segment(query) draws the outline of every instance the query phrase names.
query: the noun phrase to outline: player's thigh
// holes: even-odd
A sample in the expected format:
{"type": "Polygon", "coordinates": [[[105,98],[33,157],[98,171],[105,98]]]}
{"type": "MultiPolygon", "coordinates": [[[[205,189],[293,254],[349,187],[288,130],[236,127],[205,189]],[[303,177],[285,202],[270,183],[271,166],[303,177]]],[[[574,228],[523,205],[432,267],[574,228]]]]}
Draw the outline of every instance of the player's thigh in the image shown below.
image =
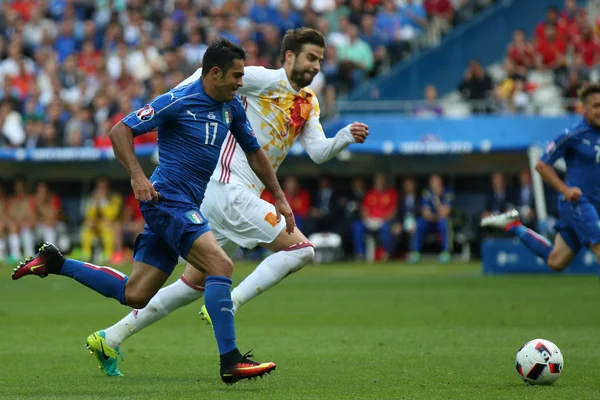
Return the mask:
{"type": "Polygon", "coordinates": [[[134,261],[133,266],[132,273],[127,282],[125,292],[125,300],[128,305],[134,308],[144,308],[150,300],[160,289],[170,275],[152,265],[137,261],[134,261]]]}
{"type": "Polygon", "coordinates": [[[233,270],[233,263],[222,248],[218,244],[213,233],[209,231],[196,238],[186,256],[186,261],[195,268],[202,272],[207,276],[222,276],[231,277],[233,270]]]}
{"type": "MultiPolygon", "coordinates": [[[[196,268],[189,263],[188,262],[184,270],[183,277],[187,283],[199,287],[205,287],[205,282],[206,276],[204,272],[196,268]]],[[[222,248],[230,259],[240,247],[234,242],[230,240],[215,229],[213,233],[218,244],[222,248]]],[[[205,266],[203,264],[202,268],[203,270],[205,266]]]]}
{"type": "Polygon", "coordinates": [[[553,248],[548,257],[547,264],[552,270],[562,271],[570,264],[577,254],[578,248],[578,240],[575,233],[564,230],[556,234],[553,248]]]}

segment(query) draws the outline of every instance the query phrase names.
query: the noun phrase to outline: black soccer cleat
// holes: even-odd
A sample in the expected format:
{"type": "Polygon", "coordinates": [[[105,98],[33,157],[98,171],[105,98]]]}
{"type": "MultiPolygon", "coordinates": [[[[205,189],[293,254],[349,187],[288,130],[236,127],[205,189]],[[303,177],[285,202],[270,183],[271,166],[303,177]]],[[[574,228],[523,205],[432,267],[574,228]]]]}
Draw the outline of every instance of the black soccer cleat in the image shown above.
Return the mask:
{"type": "Polygon", "coordinates": [[[256,379],[260,376],[262,378],[265,374],[269,374],[276,369],[276,364],[272,362],[262,363],[257,362],[251,359],[254,356],[249,353],[244,354],[240,360],[234,364],[228,367],[221,366],[221,372],[220,372],[222,381],[227,384],[233,384],[242,379],[256,379]]]}
{"type": "Polygon", "coordinates": [[[39,249],[37,255],[28,258],[20,263],[19,267],[15,268],[12,277],[13,281],[27,275],[35,275],[43,278],[50,274],[58,274],[65,260],[64,256],[56,246],[50,243],[46,242],[39,249]]]}

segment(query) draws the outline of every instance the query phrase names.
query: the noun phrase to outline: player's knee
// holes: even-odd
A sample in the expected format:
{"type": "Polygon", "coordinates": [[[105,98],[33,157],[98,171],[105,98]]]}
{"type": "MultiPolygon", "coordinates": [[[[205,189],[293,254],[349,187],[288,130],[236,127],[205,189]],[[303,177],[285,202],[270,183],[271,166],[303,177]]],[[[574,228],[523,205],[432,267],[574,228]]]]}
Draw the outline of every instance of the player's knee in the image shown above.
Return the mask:
{"type": "Polygon", "coordinates": [[[548,267],[555,271],[559,272],[564,270],[568,265],[568,262],[566,262],[565,258],[561,256],[562,255],[556,252],[551,252],[547,260],[547,263],[548,267]]]}
{"type": "Polygon", "coordinates": [[[296,250],[292,250],[287,254],[296,258],[297,262],[291,263],[289,264],[291,268],[288,273],[293,273],[298,271],[306,265],[313,261],[315,255],[315,251],[312,246],[308,246],[296,250]]]}
{"type": "Polygon", "coordinates": [[[213,271],[208,271],[210,275],[223,276],[231,278],[233,271],[233,263],[231,259],[225,255],[221,256],[214,262],[213,271]]]}
{"type": "Polygon", "coordinates": [[[308,264],[308,263],[312,262],[315,256],[315,251],[313,246],[308,246],[301,249],[297,250],[299,252],[299,256],[304,265],[308,264]]]}
{"type": "Polygon", "coordinates": [[[125,295],[125,301],[128,306],[137,309],[142,309],[146,307],[152,298],[153,296],[149,293],[133,289],[126,288],[125,295]]]}

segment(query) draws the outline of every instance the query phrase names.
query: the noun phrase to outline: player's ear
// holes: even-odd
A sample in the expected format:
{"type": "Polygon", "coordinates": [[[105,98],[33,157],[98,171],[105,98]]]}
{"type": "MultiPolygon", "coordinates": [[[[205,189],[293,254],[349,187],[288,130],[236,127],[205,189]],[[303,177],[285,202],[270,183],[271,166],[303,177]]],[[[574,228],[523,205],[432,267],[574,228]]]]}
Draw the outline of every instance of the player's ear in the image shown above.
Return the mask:
{"type": "Polygon", "coordinates": [[[217,67],[213,67],[210,72],[211,76],[214,80],[218,80],[218,79],[222,78],[223,74],[221,69],[217,67]]]}
{"type": "Polygon", "coordinates": [[[285,58],[286,62],[289,62],[293,64],[293,63],[295,59],[295,54],[293,51],[289,50],[288,49],[285,53],[285,58]]]}

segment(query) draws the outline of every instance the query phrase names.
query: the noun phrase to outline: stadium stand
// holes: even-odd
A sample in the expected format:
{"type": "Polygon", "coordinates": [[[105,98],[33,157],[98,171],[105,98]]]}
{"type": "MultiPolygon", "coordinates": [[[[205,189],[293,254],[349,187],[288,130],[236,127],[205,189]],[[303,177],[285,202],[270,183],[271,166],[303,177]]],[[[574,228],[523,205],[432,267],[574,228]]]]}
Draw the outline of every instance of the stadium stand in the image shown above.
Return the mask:
{"type": "MultiPolygon", "coordinates": [[[[335,117],[337,100],[365,82],[385,74],[398,63],[405,62],[425,49],[433,49],[458,26],[472,20],[476,14],[493,5],[494,0],[246,0],[103,1],[24,1],[5,1],[0,4],[0,148],[25,149],[50,149],[62,147],[104,149],[111,148],[107,134],[111,127],[131,110],[139,108],[150,99],[176,85],[200,66],[207,44],[219,35],[242,44],[249,53],[248,64],[276,68],[280,65],[278,50],[282,35],[287,29],[302,26],[315,27],[326,34],[328,45],[321,72],[311,85],[321,100],[324,119],[335,117]]],[[[578,89],[587,83],[600,81],[598,53],[600,26],[596,2],[584,9],[573,0],[566,0],[563,9],[548,8],[547,20],[525,30],[535,32],[529,37],[522,31],[515,31],[503,60],[486,66],[473,59],[466,68],[464,77],[453,92],[441,92],[432,84],[425,89],[423,98],[406,102],[395,112],[412,114],[416,118],[465,117],[475,114],[536,114],[552,116],[580,110],[575,98],[578,89]]],[[[68,224],[71,242],[80,243],[79,233],[87,203],[71,193],[63,198],[59,221],[68,224]]],[[[336,201],[345,216],[357,217],[362,197],[351,190],[347,179],[335,182],[336,201]]],[[[315,202],[302,213],[307,228],[320,225],[315,219],[321,206],[315,202]]],[[[353,254],[352,238],[347,223],[332,223],[343,236],[347,254],[353,254]]],[[[319,199],[317,185],[301,179],[298,185],[301,190],[314,189],[312,198],[319,199]]],[[[398,248],[408,250],[406,232],[393,228],[394,238],[404,238],[398,248]]],[[[157,137],[151,134],[136,138],[136,145],[153,144],[157,137]]],[[[127,221],[121,226],[114,225],[115,232],[136,232],[127,221]]],[[[0,212],[7,216],[12,192],[7,189],[9,200],[0,203],[0,212]]],[[[0,258],[16,252],[0,246],[0,258]]],[[[10,236],[6,226],[0,225],[0,238],[10,236]]],[[[457,205],[463,204],[461,194],[457,189],[457,205]]]]}

